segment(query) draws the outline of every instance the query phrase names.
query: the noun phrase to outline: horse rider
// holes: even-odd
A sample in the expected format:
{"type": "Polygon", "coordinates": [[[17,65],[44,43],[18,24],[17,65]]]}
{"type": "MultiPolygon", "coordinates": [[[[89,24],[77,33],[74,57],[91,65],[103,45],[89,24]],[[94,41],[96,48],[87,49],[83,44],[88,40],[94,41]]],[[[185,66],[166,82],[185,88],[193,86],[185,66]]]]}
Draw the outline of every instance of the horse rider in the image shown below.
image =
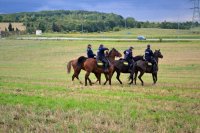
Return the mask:
{"type": "Polygon", "coordinates": [[[130,67],[130,69],[133,65],[133,60],[134,62],[133,58],[133,54],[132,50],[135,49],[131,46],[132,47],[128,47],[130,48],[124,51],[124,58],[128,63],[130,67]]]}
{"type": "Polygon", "coordinates": [[[104,47],[103,43],[102,45],[101,43],[97,52],[97,59],[103,62],[104,66],[104,72],[108,72],[108,67],[109,63],[106,57],[105,56],[104,51],[106,50],[110,50],[108,48],[104,47]]]}
{"type": "Polygon", "coordinates": [[[93,53],[91,44],[88,44],[87,49],[87,57],[89,58],[93,58],[97,55],[93,53]]]}
{"type": "Polygon", "coordinates": [[[145,51],[145,60],[151,63],[152,63],[153,68],[153,72],[156,72],[157,70],[157,63],[154,57],[154,55],[150,47],[151,47],[149,43],[147,46],[147,49],[145,51]]]}

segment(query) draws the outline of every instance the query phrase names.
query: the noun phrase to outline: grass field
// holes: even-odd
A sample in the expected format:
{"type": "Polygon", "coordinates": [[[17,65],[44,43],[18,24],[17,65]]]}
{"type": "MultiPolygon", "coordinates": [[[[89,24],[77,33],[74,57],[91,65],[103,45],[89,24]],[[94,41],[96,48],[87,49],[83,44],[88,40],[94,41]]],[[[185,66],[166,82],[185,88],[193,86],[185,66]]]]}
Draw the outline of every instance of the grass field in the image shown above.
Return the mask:
{"type": "MultiPolygon", "coordinates": [[[[164,57],[160,62],[159,68],[158,81],[157,85],[152,86],[152,80],[151,75],[145,74],[143,77],[145,86],[141,86],[139,80],[137,85],[128,85],[127,79],[128,75],[122,74],[121,78],[125,85],[120,85],[114,76],[112,80],[112,86],[96,85],[86,87],[82,85],[77,81],[71,82],[71,78],[72,74],[66,74],[66,63],[70,60],[86,54],[86,47],[88,43],[93,44],[93,48],[96,53],[98,45],[102,42],[94,41],[42,41],[20,40],[0,40],[0,132],[94,132],[189,132],[200,133],[200,42],[165,42],[159,43],[157,42],[151,43],[153,49],[160,49],[164,57]]],[[[134,55],[138,55],[143,54],[147,43],[141,42],[107,42],[103,42],[109,49],[113,47],[122,52],[130,46],[135,46],[134,55]]],[[[84,82],[84,70],[80,75],[80,79],[84,82]]],[[[92,74],[92,81],[96,80],[92,74]]]]}
{"type": "MultiPolygon", "coordinates": [[[[134,29],[129,29],[123,30],[116,32],[109,32],[91,33],[69,33],[65,34],[59,33],[45,33],[40,36],[45,37],[76,37],[99,38],[122,38],[120,39],[129,38],[138,38],[136,37],[142,35],[144,36],[148,39],[157,38],[183,38],[181,39],[187,38],[200,39],[200,35],[198,31],[200,30],[197,28],[195,28],[191,30],[186,30],[168,29],[148,28],[132,28],[134,29]]],[[[35,37],[37,35],[27,35],[35,37]]],[[[25,36],[27,36],[26,34],[25,36]]]]}

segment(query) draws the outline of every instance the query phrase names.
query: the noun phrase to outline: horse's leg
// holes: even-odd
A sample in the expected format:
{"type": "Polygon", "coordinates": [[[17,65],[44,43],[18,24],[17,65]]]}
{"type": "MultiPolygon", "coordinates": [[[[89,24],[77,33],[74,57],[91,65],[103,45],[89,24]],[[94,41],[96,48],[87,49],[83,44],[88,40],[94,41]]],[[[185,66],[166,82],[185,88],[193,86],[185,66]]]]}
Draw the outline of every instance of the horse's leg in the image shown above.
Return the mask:
{"type": "Polygon", "coordinates": [[[96,73],[94,73],[97,79],[93,84],[97,83],[99,80],[99,75],[96,73]]]}
{"type": "Polygon", "coordinates": [[[88,76],[88,78],[89,84],[92,85],[92,82],[88,76]]]}
{"type": "Polygon", "coordinates": [[[129,78],[130,84],[129,82],[130,85],[134,83],[133,82],[134,77],[133,79],[134,74],[135,73],[131,72],[129,78]],[[130,80],[131,80],[131,81],[130,82],[130,80]]]}
{"type": "Polygon", "coordinates": [[[157,81],[158,78],[157,77],[157,72],[156,75],[156,83],[157,81]]]}
{"type": "Polygon", "coordinates": [[[157,73],[155,73],[154,76],[154,84],[156,84],[157,80],[157,73]]]}
{"type": "Polygon", "coordinates": [[[75,74],[75,72],[72,76],[72,81],[74,81],[75,76],[76,78],[75,74]]]}
{"type": "Polygon", "coordinates": [[[136,83],[138,71],[136,71],[135,74],[134,80],[135,82],[135,86],[136,84],[136,83]]]}
{"type": "Polygon", "coordinates": [[[137,77],[140,79],[142,86],[144,85],[143,81],[141,77],[142,77],[144,73],[145,72],[141,71],[139,76],[137,77]]]}
{"type": "Polygon", "coordinates": [[[80,83],[80,84],[84,84],[80,81],[79,77],[78,77],[81,71],[81,69],[80,69],[76,71],[75,71],[74,75],[80,83]]]}
{"type": "Polygon", "coordinates": [[[109,74],[104,74],[106,79],[106,82],[105,80],[104,84],[105,86],[108,80],[109,80],[108,75],[109,74]]]}
{"type": "Polygon", "coordinates": [[[109,73],[109,85],[111,85],[112,73],[109,73]]]}
{"type": "Polygon", "coordinates": [[[133,84],[133,75],[130,74],[130,77],[129,80],[130,82],[129,82],[129,85],[133,84]],[[131,81],[130,81],[131,80],[131,81]]]}
{"type": "Polygon", "coordinates": [[[95,75],[97,79],[95,83],[99,82],[100,85],[101,83],[101,74],[97,73],[95,73],[95,75]]]}
{"type": "Polygon", "coordinates": [[[153,73],[152,74],[153,84],[155,84],[155,77],[153,73]]]}
{"type": "Polygon", "coordinates": [[[87,81],[89,78],[90,72],[87,71],[85,75],[85,86],[87,86],[87,81]]]}
{"type": "Polygon", "coordinates": [[[122,83],[120,79],[120,72],[119,71],[115,71],[117,72],[117,76],[116,77],[117,79],[120,83],[121,85],[122,83]]]}
{"type": "Polygon", "coordinates": [[[152,73],[153,83],[154,84],[156,84],[156,77],[155,73],[152,73]]]}
{"type": "Polygon", "coordinates": [[[101,85],[101,74],[98,75],[99,84],[101,85]]]}

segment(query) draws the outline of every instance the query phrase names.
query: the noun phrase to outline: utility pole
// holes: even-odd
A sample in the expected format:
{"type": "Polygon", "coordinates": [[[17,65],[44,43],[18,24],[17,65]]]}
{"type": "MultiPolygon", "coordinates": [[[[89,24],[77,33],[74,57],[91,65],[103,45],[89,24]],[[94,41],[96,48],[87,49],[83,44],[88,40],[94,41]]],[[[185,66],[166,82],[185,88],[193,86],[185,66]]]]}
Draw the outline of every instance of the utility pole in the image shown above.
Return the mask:
{"type": "Polygon", "coordinates": [[[193,3],[194,4],[193,8],[191,8],[193,11],[192,24],[192,28],[194,26],[196,22],[200,23],[200,0],[191,0],[193,3]]]}
{"type": "Polygon", "coordinates": [[[125,30],[127,27],[127,18],[125,18],[125,30]]]}
{"type": "Polygon", "coordinates": [[[1,27],[0,29],[0,40],[1,38],[1,27]]]}

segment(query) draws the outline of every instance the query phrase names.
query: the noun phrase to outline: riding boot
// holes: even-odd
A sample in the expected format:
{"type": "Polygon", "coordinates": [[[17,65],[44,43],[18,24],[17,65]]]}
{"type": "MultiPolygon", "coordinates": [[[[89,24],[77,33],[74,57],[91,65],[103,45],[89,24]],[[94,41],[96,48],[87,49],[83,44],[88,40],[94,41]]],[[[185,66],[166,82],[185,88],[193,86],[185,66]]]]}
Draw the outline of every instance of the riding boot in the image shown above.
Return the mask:
{"type": "Polygon", "coordinates": [[[157,65],[155,64],[153,64],[153,73],[156,73],[157,71],[157,65]]]}
{"type": "Polygon", "coordinates": [[[109,72],[108,69],[107,65],[108,67],[107,63],[105,63],[104,68],[103,68],[105,73],[108,73],[109,72]]]}
{"type": "Polygon", "coordinates": [[[131,72],[132,70],[133,65],[134,64],[130,63],[129,70],[127,71],[131,72]]]}

